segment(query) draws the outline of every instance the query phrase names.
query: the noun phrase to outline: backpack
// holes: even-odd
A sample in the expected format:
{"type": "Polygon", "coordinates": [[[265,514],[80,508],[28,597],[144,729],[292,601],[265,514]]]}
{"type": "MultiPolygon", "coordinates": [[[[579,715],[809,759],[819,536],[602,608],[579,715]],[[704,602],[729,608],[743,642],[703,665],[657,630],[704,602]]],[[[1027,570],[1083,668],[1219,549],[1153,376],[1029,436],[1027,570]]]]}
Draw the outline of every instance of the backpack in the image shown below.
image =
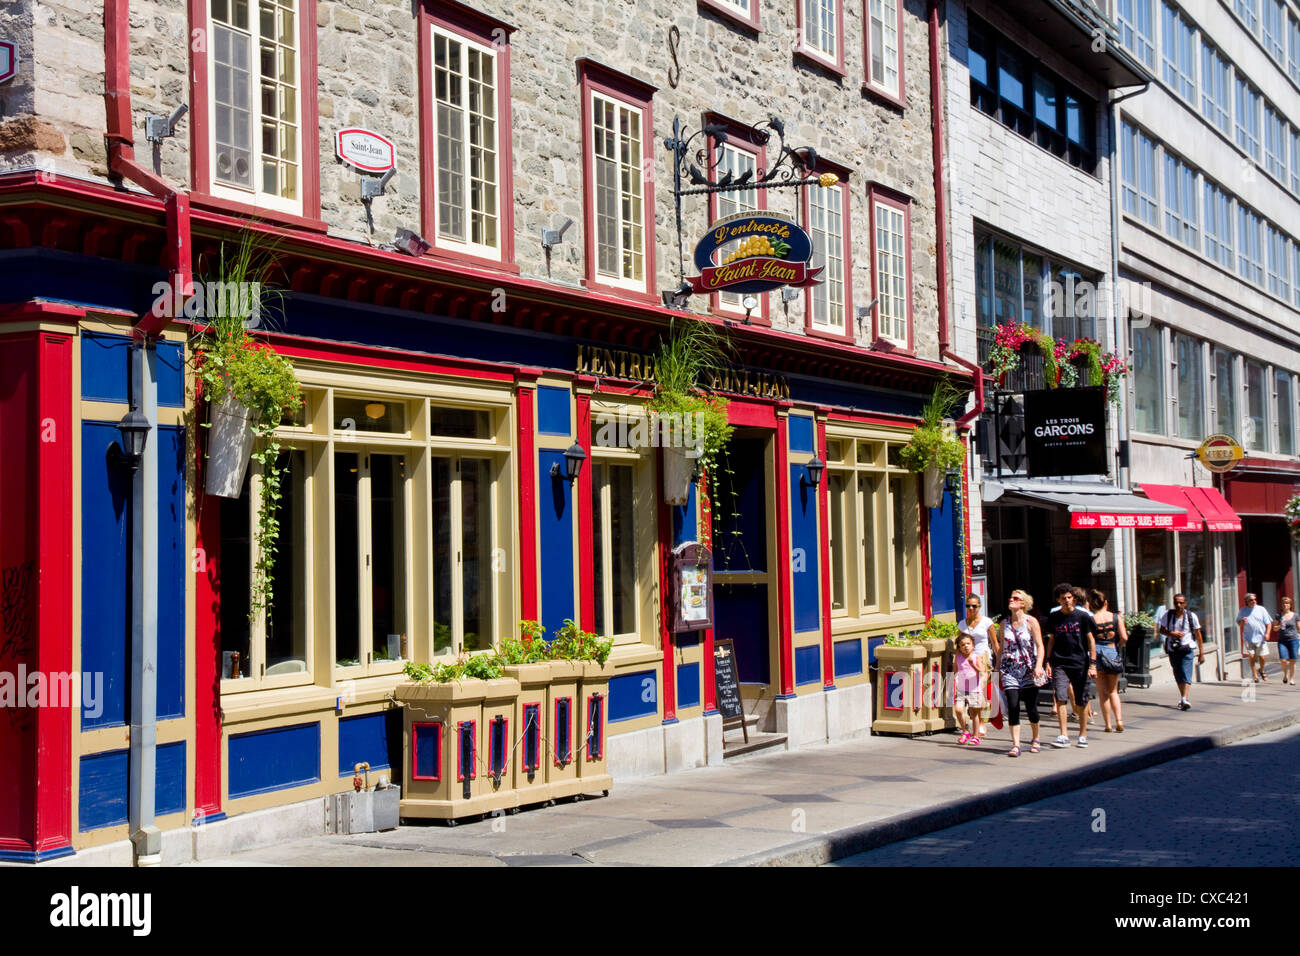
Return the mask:
{"type": "MultiPolygon", "coordinates": [[[[1164,643],[1164,649],[1166,653],[1171,656],[1180,656],[1191,651],[1191,648],[1182,643],[1182,637],[1170,634],[1165,636],[1164,643]]],[[[1169,629],[1175,613],[1171,610],[1167,610],[1163,627],[1169,629]]],[[[1184,622],[1188,620],[1184,614],[1184,622]]]]}

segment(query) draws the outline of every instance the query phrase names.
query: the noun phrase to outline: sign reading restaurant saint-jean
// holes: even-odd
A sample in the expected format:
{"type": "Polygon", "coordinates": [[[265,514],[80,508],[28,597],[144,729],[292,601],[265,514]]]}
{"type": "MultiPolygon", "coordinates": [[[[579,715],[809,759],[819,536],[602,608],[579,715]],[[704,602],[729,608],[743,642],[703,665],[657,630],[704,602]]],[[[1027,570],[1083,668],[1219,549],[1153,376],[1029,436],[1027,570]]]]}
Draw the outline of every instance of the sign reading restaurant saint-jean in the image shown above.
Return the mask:
{"type": "MultiPolygon", "coordinates": [[[[602,348],[578,344],[576,371],[581,374],[650,383],[656,381],[654,358],[626,350],[602,348]]],[[[791,397],[787,379],[780,375],[741,369],[713,373],[705,384],[710,391],[732,393],[770,399],[787,400],[791,397]]]]}
{"type": "Polygon", "coordinates": [[[811,267],[812,243],[807,233],[793,221],[770,213],[757,214],[746,212],[718,219],[696,246],[694,261],[701,274],[687,278],[693,293],[711,293],[721,291],[737,293],[762,293],[784,286],[809,286],[817,284],[823,267],[811,267]]]}
{"type": "Polygon", "coordinates": [[[336,154],[345,162],[362,171],[372,173],[381,173],[393,168],[395,164],[395,146],[390,140],[374,132],[359,128],[349,128],[336,131],[336,154]]]}

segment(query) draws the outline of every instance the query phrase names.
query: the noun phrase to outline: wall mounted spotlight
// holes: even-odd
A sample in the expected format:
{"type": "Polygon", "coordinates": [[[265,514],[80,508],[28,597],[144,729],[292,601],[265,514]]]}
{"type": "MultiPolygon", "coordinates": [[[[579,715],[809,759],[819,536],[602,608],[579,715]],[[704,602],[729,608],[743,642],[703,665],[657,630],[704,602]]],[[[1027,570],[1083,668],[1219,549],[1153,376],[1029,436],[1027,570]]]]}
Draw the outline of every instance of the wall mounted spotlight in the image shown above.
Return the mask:
{"type": "Polygon", "coordinates": [[[862,321],[866,318],[870,317],[874,308],[879,301],[879,295],[866,306],[859,307],[855,310],[859,328],[859,334],[861,334],[862,321]]]}
{"type": "Polygon", "coordinates": [[[552,249],[563,241],[564,234],[574,223],[573,218],[566,218],[558,229],[541,228],[543,250],[545,254],[548,277],[550,277],[552,249]]]}
{"type": "Polygon", "coordinates": [[[815,455],[806,465],[806,475],[803,480],[810,486],[815,489],[819,487],[825,467],[825,462],[815,455]]]}
{"type": "Polygon", "coordinates": [[[161,145],[164,140],[174,135],[176,125],[189,109],[188,104],[182,102],[170,116],[150,115],[145,116],[145,132],[146,140],[152,144],[152,156],[155,175],[161,175],[161,145]]]}
{"type": "Polygon", "coordinates": [[[413,257],[419,257],[425,254],[432,246],[422,236],[410,230],[403,228],[398,228],[396,234],[394,245],[397,250],[413,257]]]}
{"type": "Polygon", "coordinates": [[[573,485],[579,475],[582,465],[586,458],[586,454],[583,448],[575,442],[564,451],[565,466],[562,474],[559,462],[553,463],[549,473],[552,479],[562,479],[573,485]]]}
{"type": "Polygon", "coordinates": [[[753,295],[746,295],[742,300],[742,305],[745,310],[745,324],[750,324],[752,311],[758,307],[759,301],[757,297],[753,295]]]}
{"type": "Polygon", "coordinates": [[[396,174],[396,167],[394,166],[377,179],[371,176],[366,176],[361,183],[361,201],[365,207],[368,226],[372,235],[374,231],[374,225],[371,207],[371,203],[374,198],[384,195],[385,188],[396,174]]]}
{"type": "Polygon", "coordinates": [[[692,292],[690,284],[683,281],[679,287],[673,290],[666,290],[661,292],[661,297],[665,307],[678,310],[686,311],[692,292]]]}
{"type": "Polygon", "coordinates": [[[782,304],[784,312],[787,318],[789,314],[789,305],[799,297],[800,293],[799,289],[787,286],[780,289],[780,300],[782,304]]]}

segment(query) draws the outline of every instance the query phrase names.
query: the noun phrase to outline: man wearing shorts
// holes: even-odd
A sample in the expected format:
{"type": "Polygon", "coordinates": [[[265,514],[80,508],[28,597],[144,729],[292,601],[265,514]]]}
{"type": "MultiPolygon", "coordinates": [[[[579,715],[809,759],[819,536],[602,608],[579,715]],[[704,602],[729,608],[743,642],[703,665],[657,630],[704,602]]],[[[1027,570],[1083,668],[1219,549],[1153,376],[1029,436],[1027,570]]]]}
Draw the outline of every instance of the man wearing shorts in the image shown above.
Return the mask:
{"type": "Polygon", "coordinates": [[[1054,748],[1069,747],[1067,728],[1067,707],[1072,689],[1074,697],[1074,710],[1079,726],[1078,747],[1087,747],[1088,699],[1088,678],[1096,676],[1095,622],[1091,614],[1075,607],[1075,598],[1069,584],[1059,584],[1054,594],[1061,607],[1049,615],[1046,628],[1047,638],[1045,654],[1056,703],[1060,734],[1053,743],[1054,748]]]}
{"type": "Polygon", "coordinates": [[[1267,652],[1266,639],[1272,624],[1272,617],[1265,608],[1257,603],[1257,596],[1253,593],[1246,593],[1245,598],[1245,606],[1238,611],[1237,622],[1241,630],[1241,643],[1243,656],[1250,659],[1252,678],[1257,682],[1261,680],[1268,681],[1264,671],[1267,652]]]}
{"type": "Polygon", "coordinates": [[[1190,709],[1189,692],[1193,677],[1193,649],[1197,651],[1197,664],[1204,664],[1205,659],[1201,626],[1196,614],[1188,609],[1185,594],[1174,594],[1174,607],[1166,612],[1160,620],[1158,629],[1160,635],[1168,639],[1166,643],[1167,648],[1171,645],[1177,649],[1167,651],[1180,695],[1179,710],[1185,711],[1190,709]]]}

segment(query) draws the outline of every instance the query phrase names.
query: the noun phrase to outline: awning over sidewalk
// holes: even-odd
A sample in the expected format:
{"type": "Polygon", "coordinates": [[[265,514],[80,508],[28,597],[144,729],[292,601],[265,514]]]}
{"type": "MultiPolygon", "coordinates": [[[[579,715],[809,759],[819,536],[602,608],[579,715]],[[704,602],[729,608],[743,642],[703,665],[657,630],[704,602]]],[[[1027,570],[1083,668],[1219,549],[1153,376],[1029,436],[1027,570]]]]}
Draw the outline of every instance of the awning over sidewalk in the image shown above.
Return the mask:
{"type": "Polygon", "coordinates": [[[1071,514],[1071,529],[1114,529],[1118,528],[1171,529],[1187,520],[1188,508],[1151,500],[1102,483],[1063,483],[1028,480],[1010,481],[985,480],[984,485],[984,501],[989,502],[1005,499],[1031,505],[1063,508],[1071,514]]]}
{"type": "Polygon", "coordinates": [[[1175,524],[1171,530],[1186,531],[1238,531],[1242,529],[1241,519],[1222,495],[1215,488],[1191,486],[1161,485],[1143,483],[1139,488],[1150,499],[1169,505],[1184,508],[1187,512],[1184,522],[1175,524]]]}

